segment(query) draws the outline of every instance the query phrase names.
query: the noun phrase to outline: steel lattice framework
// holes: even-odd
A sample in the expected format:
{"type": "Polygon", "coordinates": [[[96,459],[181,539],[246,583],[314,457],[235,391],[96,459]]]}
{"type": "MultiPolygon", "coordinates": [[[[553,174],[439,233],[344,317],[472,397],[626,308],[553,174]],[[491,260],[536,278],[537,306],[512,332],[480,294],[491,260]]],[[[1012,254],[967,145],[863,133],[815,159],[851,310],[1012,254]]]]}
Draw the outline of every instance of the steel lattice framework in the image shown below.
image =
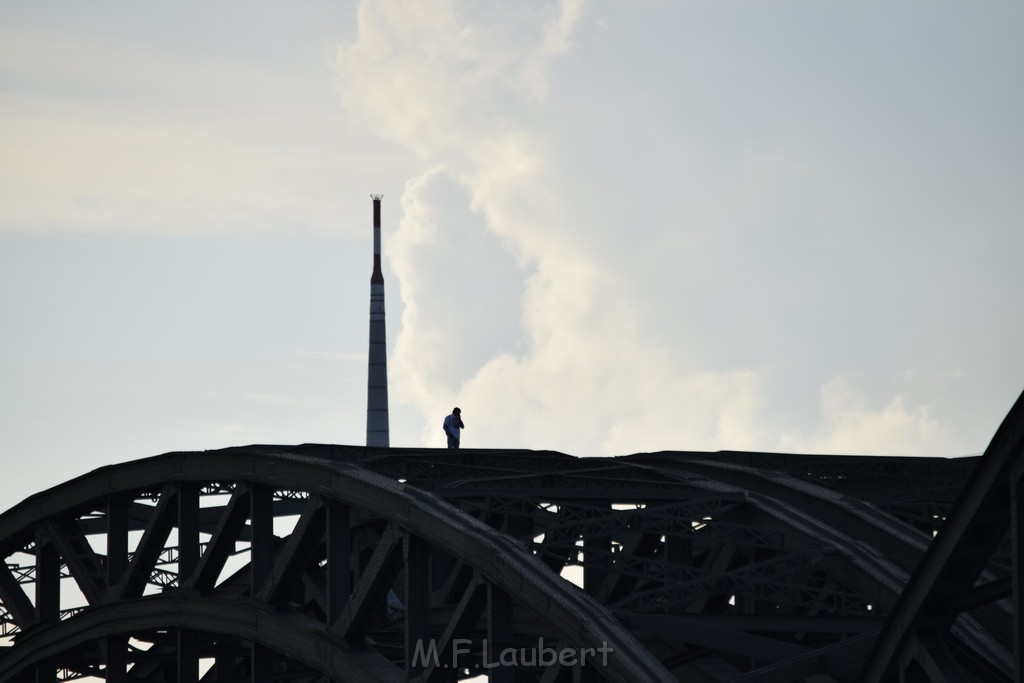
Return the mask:
{"type": "Polygon", "coordinates": [[[453,681],[486,674],[491,681],[1012,681],[1021,672],[1021,542],[1024,406],[1019,399],[983,457],[961,459],[673,452],[582,459],[545,451],[380,449],[334,446],[256,446],[166,455],[105,467],[29,498],[0,517],[0,681],[49,681],[93,678],[111,681],[453,681]]]}

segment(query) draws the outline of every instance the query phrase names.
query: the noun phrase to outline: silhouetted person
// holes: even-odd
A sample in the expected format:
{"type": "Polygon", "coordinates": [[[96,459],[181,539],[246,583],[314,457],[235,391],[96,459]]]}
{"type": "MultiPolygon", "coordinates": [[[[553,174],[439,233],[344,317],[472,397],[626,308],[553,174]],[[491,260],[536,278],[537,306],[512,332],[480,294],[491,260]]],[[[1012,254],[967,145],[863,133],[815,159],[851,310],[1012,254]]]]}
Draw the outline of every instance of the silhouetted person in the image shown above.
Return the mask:
{"type": "Polygon", "coordinates": [[[450,415],[446,416],[444,420],[443,427],[447,437],[447,445],[448,449],[459,449],[460,445],[460,430],[464,428],[464,424],[461,418],[461,408],[455,407],[450,415]]]}

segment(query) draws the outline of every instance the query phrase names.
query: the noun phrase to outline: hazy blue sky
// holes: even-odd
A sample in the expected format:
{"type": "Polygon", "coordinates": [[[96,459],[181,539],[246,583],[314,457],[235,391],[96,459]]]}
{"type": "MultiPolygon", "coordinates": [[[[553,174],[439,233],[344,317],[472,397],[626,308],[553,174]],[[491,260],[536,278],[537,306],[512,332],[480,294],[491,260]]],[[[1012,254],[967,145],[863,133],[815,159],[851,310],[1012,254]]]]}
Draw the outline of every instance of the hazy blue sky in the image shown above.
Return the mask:
{"type": "Polygon", "coordinates": [[[392,445],[442,447],[441,418],[457,403],[464,411],[467,447],[553,448],[581,456],[661,449],[752,449],[804,452],[961,455],[981,452],[1024,385],[1021,255],[1024,251],[1024,5],[1018,2],[622,1],[507,2],[0,2],[0,445],[3,455],[0,508],[97,466],[165,452],[257,443],[364,442],[372,193],[383,193],[392,445]]]}

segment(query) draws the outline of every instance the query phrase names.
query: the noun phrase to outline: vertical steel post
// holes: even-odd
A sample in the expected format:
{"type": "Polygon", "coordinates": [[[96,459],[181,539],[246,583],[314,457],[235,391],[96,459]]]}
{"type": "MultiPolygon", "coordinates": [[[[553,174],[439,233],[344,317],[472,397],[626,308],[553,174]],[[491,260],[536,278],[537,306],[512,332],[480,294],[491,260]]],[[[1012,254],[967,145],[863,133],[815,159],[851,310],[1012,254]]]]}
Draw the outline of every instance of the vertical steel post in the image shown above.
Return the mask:
{"type": "MultiPolygon", "coordinates": [[[[128,514],[132,499],[128,494],[117,493],[110,496],[107,503],[107,534],[106,579],[108,589],[115,586],[123,577],[128,564],[128,514]]],[[[127,679],[127,666],[128,640],[127,636],[113,635],[106,638],[106,670],[105,674],[107,683],[124,683],[127,679]]]]}
{"type": "Polygon", "coordinates": [[[107,519],[108,523],[107,532],[107,554],[106,563],[108,588],[115,586],[120,582],[128,565],[128,514],[132,499],[126,494],[112,494],[108,500],[107,519]]]}
{"type": "Polygon", "coordinates": [[[270,575],[273,561],[273,489],[265,484],[257,484],[252,487],[251,498],[251,537],[250,553],[252,593],[256,595],[270,575]]]}
{"type": "Polygon", "coordinates": [[[184,583],[184,580],[191,576],[199,564],[200,554],[199,523],[199,507],[200,503],[199,484],[194,482],[186,482],[181,485],[178,497],[178,563],[179,585],[184,583]]]}
{"type": "Polygon", "coordinates": [[[251,648],[251,683],[273,683],[273,662],[272,651],[265,647],[253,641],[251,648]]]}
{"type": "Polygon", "coordinates": [[[428,650],[428,641],[430,637],[430,548],[427,542],[414,534],[406,532],[404,539],[406,593],[405,630],[406,673],[408,678],[412,679],[422,674],[425,662],[417,660],[414,655],[428,650]]]}
{"type": "MultiPolygon", "coordinates": [[[[59,621],[60,612],[60,557],[55,547],[45,535],[37,531],[36,536],[36,620],[40,623],[59,621]]],[[[35,678],[37,683],[54,683],[56,676],[56,665],[49,661],[43,661],[35,666],[35,678]]]]}
{"type": "MultiPolygon", "coordinates": [[[[680,565],[688,567],[693,566],[693,542],[688,536],[680,535],[668,535],[665,540],[666,560],[669,565],[680,565]]],[[[686,609],[684,604],[670,604],[665,609],[666,612],[673,613],[685,613],[686,609]]]]}
{"type": "MultiPolygon", "coordinates": [[[[270,577],[273,565],[273,488],[264,484],[256,484],[252,486],[251,499],[251,535],[250,557],[252,594],[256,594],[270,577]]],[[[254,641],[251,646],[251,683],[270,683],[273,677],[272,658],[271,652],[254,641]]]]}
{"type": "Polygon", "coordinates": [[[515,667],[501,665],[502,653],[510,651],[514,646],[514,627],[513,600],[504,590],[492,584],[488,584],[487,627],[487,646],[485,654],[487,658],[486,665],[494,667],[489,669],[488,676],[490,683],[512,683],[514,679],[515,667]]]}
{"type": "MultiPolygon", "coordinates": [[[[192,575],[198,567],[200,556],[199,521],[200,489],[199,484],[195,482],[183,482],[180,487],[178,495],[178,565],[179,585],[183,585],[186,579],[192,575]]],[[[197,633],[189,629],[178,629],[178,683],[198,683],[199,651],[197,633]]]]}
{"type": "Polygon", "coordinates": [[[327,623],[332,624],[337,620],[348,601],[351,591],[351,553],[350,508],[346,505],[335,503],[327,503],[326,507],[327,523],[327,561],[326,565],[327,601],[327,623]]]}
{"type": "Polygon", "coordinates": [[[36,533],[36,620],[41,623],[50,622],[55,622],[59,619],[60,607],[60,557],[55,547],[44,534],[36,533]]]}
{"type": "Polygon", "coordinates": [[[107,683],[127,683],[127,667],[128,637],[121,635],[113,635],[106,638],[106,662],[105,679],[107,683]]]}
{"type": "Polygon", "coordinates": [[[177,683],[198,683],[199,677],[199,653],[197,632],[186,628],[178,628],[177,633],[177,683]]]}
{"type": "Polygon", "coordinates": [[[525,501],[520,501],[515,504],[516,512],[508,514],[506,518],[506,532],[514,538],[520,539],[528,543],[532,542],[533,532],[535,527],[533,514],[533,505],[525,501]]]}
{"type": "Polygon", "coordinates": [[[606,532],[602,532],[597,528],[598,518],[610,513],[610,508],[595,504],[593,509],[589,511],[588,515],[593,520],[584,528],[583,541],[584,564],[583,573],[583,586],[586,593],[593,596],[597,596],[601,590],[603,584],[611,569],[611,537],[606,532]]]}

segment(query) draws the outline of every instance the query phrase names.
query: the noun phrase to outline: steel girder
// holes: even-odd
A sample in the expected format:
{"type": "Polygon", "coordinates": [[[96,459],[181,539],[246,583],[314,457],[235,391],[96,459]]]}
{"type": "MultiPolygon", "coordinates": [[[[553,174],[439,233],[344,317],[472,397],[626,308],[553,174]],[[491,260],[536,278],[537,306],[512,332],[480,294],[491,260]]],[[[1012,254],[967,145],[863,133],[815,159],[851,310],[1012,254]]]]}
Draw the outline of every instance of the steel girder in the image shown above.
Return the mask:
{"type": "Polygon", "coordinates": [[[916,677],[936,681],[986,681],[1000,678],[1011,680],[1007,672],[1015,674],[1014,681],[1024,676],[1022,661],[1022,602],[1021,563],[1024,558],[1022,527],[1024,467],[1024,394],[1001,425],[937,537],[904,590],[874,649],[863,679],[868,682],[906,680],[916,677]],[[1003,635],[1009,647],[986,652],[967,648],[956,636],[968,611],[975,612],[1000,600],[1005,607],[1012,597],[1011,619],[1003,635]],[[1013,551],[1012,570],[1008,578],[985,575],[993,555],[997,554],[1009,530],[1013,551]]]}
{"type": "MultiPolygon", "coordinates": [[[[406,454],[378,457],[364,464],[429,487],[497,524],[512,534],[516,518],[520,537],[534,536],[536,549],[556,570],[568,563],[582,567],[584,588],[612,607],[682,680],[728,680],[794,655],[784,644],[799,643],[802,652],[837,648],[871,622],[876,630],[907,574],[895,572],[876,550],[865,554],[866,542],[851,538],[808,513],[758,492],[758,482],[740,486],[692,472],[675,472],[629,462],[603,460],[564,462],[557,468],[544,456],[536,469],[522,454],[479,453],[454,457],[444,454],[406,454]],[[730,637],[718,624],[715,648],[706,647],[708,629],[693,629],[696,617],[713,614],[732,614],[730,637]],[[804,629],[808,616],[838,617],[850,626],[804,629]],[[783,637],[778,627],[780,616],[791,620],[795,627],[783,637]],[[523,514],[525,501],[545,501],[532,506],[533,514],[523,514]],[[479,469],[475,480],[466,472],[479,469]]],[[[837,680],[848,680],[859,668],[836,653],[821,656],[830,663],[813,673],[833,671],[837,680]]],[[[869,641],[854,652],[862,663],[869,641]]],[[[925,547],[928,537],[908,529],[920,537],[919,548],[925,547]]]]}
{"type": "MultiPolygon", "coordinates": [[[[601,605],[552,573],[519,543],[430,494],[363,468],[294,455],[232,449],[218,452],[172,454],[101,469],[33,497],[0,517],[0,549],[7,560],[0,596],[14,630],[14,643],[0,657],[0,680],[48,680],[100,675],[116,680],[232,680],[241,675],[254,680],[402,680],[408,677],[445,680],[528,655],[531,647],[560,655],[565,675],[581,672],[605,680],[671,680],[666,670],[601,605]],[[18,582],[11,560],[35,566],[18,582]],[[229,491],[206,499],[202,493],[212,482],[229,491]],[[82,527],[101,519],[99,535],[87,536],[82,527]],[[298,517],[291,529],[282,528],[282,512],[298,517]],[[142,528],[131,534],[132,519],[142,521],[142,528]],[[531,624],[528,632],[517,628],[517,620],[531,624]],[[80,604],[67,607],[72,591],[80,604]],[[244,547],[240,563],[230,561],[244,547]]],[[[496,665],[491,671],[494,680],[512,677],[516,669],[496,665]]]]}
{"type": "Polygon", "coordinates": [[[0,652],[0,680],[49,680],[91,676],[117,680],[453,680],[486,671],[492,680],[848,681],[902,676],[909,680],[1010,680],[1021,649],[1019,598],[1022,409],[1018,403],[983,458],[871,458],[750,453],[656,453],[614,458],[579,458],[543,451],[381,449],[335,446],[259,446],[162,456],[102,469],[35,496],[0,517],[0,622],[14,643],[0,652]],[[548,646],[574,652],[611,645],[608,667],[480,667],[497,662],[497,653],[536,651],[541,637],[548,646]],[[415,658],[417,643],[435,644],[437,656],[415,658]],[[958,484],[975,474],[956,506],[958,484]]]}

